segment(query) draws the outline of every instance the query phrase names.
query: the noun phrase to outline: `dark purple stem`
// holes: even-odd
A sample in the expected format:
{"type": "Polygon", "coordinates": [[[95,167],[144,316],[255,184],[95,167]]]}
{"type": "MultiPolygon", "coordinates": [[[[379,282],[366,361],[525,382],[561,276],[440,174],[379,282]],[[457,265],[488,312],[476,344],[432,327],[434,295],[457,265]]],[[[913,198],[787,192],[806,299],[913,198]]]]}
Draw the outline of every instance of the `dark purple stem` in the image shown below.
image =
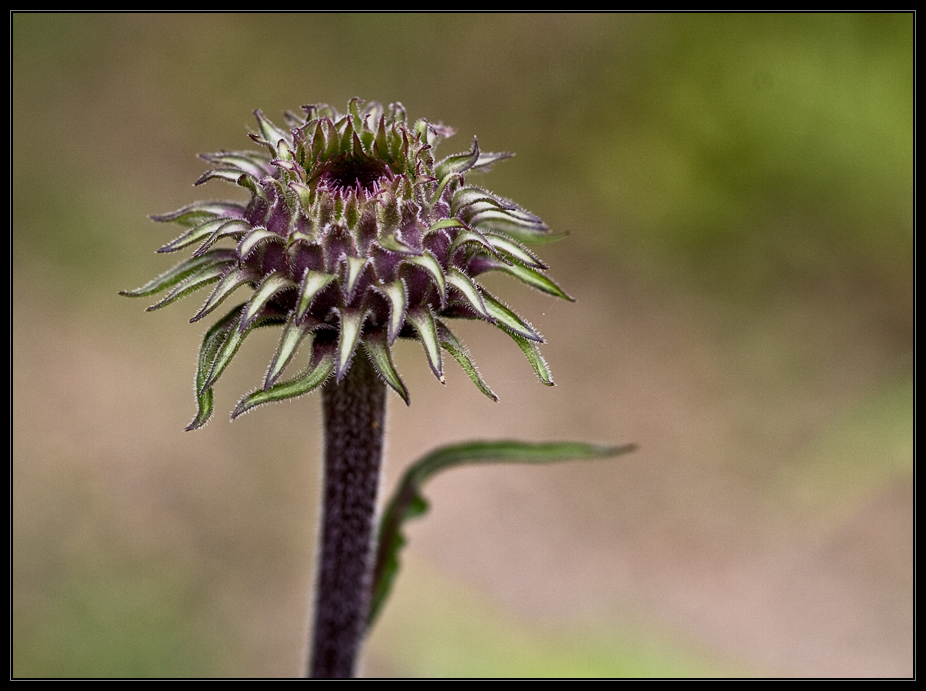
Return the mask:
{"type": "Polygon", "coordinates": [[[366,625],[370,601],[373,532],[383,439],[386,387],[366,357],[359,352],[341,383],[329,382],[322,391],[325,432],[325,454],[323,524],[316,596],[315,624],[309,675],[314,678],[348,678],[352,676],[366,625]]]}

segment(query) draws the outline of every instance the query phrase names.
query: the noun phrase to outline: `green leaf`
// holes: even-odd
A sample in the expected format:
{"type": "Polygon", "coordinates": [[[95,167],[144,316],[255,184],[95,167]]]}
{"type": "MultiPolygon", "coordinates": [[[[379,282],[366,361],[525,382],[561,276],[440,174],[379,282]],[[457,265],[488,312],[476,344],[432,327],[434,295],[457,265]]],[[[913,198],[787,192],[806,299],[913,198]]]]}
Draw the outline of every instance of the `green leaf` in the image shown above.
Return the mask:
{"type": "Polygon", "coordinates": [[[478,159],[469,172],[481,172],[488,171],[495,162],[513,157],[516,154],[505,152],[480,152],[478,159]]]}
{"type": "Polygon", "coordinates": [[[437,189],[433,196],[431,202],[434,206],[439,200],[443,194],[445,189],[452,180],[459,180],[462,184],[463,178],[459,173],[453,173],[441,179],[437,189]]]}
{"type": "Polygon", "coordinates": [[[533,268],[517,264],[509,264],[486,257],[480,259],[480,264],[487,270],[498,270],[510,274],[524,283],[545,293],[574,302],[575,298],[568,295],[553,281],[533,268]]]}
{"type": "Polygon", "coordinates": [[[192,227],[176,238],[163,246],[156,251],[159,253],[168,253],[180,250],[192,244],[208,239],[215,231],[223,226],[229,219],[221,218],[212,218],[197,226],[192,227]]]}
{"type": "Polygon", "coordinates": [[[423,254],[406,258],[402,262],[403,265],[413,265],[419,267],[429,273],[434,280],[437,287],[442,306],[446,298],[446,281],[444,273],[439,261],[427,250],[423,254]]]}
{"type": "Polygon", "coordinates": [[[176,222],[184,225],[191,226],[218,216],[228,218],[238,218],[243,217],[245,210],[245,205],[237,202],[203,201],[198,201],[166,214],[152,215],[151,219],[158,222],[176,222]]]}
{"type": "Polygon", "coordinates": [[[254,330],[266,326],[284,323],[284,318],[280,315],[272,315],[258,318],[242,331],[239,324],[244,320],[248,302],[242,306],[242,313],[240,319],[235,324],[238,328],[234,329],[223,342],[215,357],[208,375],[198,388],[197,393],[202,393],[205,389],[210,388],[215,384],[228,365],[232,360],[246,337],[254,330]]]}
{"type": "Polygon", "coordinates": [[[302,319],[308,311],[315,296],[325,288],[330,283],[336,279],[335,275],[312,270],[306,270],[299,291],[299,303],[297,309],[297,319],[302,319]]]}
{"type": "Polygon", "coordinates": [[[454,258],[458,250],[462,247],[469,244],[477,244],[487,251],[491,255],[501,258],[496,249],[489,239],[480,232],[464,226],[465,229],[458,232],[451,243],[447,253],[450,258],[454,258]]]}
{"type": "Polygon", "coordinates": [[[478,202],[482,202],[481,207],[514,210],[519,207],[511,201],[500,197],[489,191],[479,187],[469,186],[471,187],[463,187],[455,191],[451,202],[451,213],[455,215],[459,214],[461,210],[478,202]]]}
{"type": "Polygon", "coordinates": [[[393,233],[384,233],[377,239],[377,243],[386,250],[396,253],[406,255],[415,255],[416,250],[403,242],[393,233]]]}
{"type": "Polygon", "coordinates": [[[409,310],[407,314],[407,320],[415,328],[426,353],[431,369],[440,382],[444,383],[438,337],[434,319],[429,307],[425,306],[417,306],[409,310]]]}
{"type": "Polygon", "coordinates": [[[244,313],[239,330],[244,331],[259,315],[268,302],[279,293],[283,291],[296,288],[296,283],[281,272],[275,271],[265,277],[252,296],[244,313]]]}
{"type": "Polygon", "coordinates": [[[477,140],[474,136],[472,149],[468,152],[449,156],[436,165],[435,174],[436,178],[442,181],[449,175],[462,173],[475,166],[480,157],[480,153],[477,140]]]}
{"type": "Polygon", "coordinates": [[[195,385],[198,408],[197,414],[193,421],[186,427],[186,431],[191,431],[204,426],[211,416],[213,409],[213,391],[211,387],[203,388],[209,373],[212,369],[218,354],[225,344],[231,334],[236,331],[237,324],[244,306],[242,303],[234,308],[208,330],[204,337],[200,350],[195,385]]]}
{"type": "Polygon", "coordinates": [[[399,552],[406,542],[402,529],[404,521],[422,515],[427,511],[428,504],[422,493],[423,484],[441,470],[463,465],[489,463],[514,463],[545,464],[573,460],[601,459],[627,453],[637,448],[634,444],[618,446],[601,446],[575,442],[531,443],[512,441],[478,441],[443,447],[432,452],[412,465],[406,472],[385,509],[380,524],[369,614],[367,626],[371,626],[386,600],[399,568],[399,552]]]}
{"type": "Polygon", "coordinates": [[[148,307],[145,311],[154,311],[174,302],[185,296],[221,279],[224,274],[233,266],[234,261],[208,264],[189,276],[178,284],[170,293],[157,303],[148,307]]]}
{"type": "Polygon", "coordinates": [[[394,342],[401,330],[405,322],[408,299],[404,282],[400,279],[395,281],[379,286],[379,290],[387,299],[389,303],[390,312],[388,336],[390,346],[394,342]]]}
{"type": "Polygon", "coordinates": [[[201,309],[190,321],[193,322],[200,320],[207,315],[213,310],[236,289],[242,285],[249,282],[255,282],[260,278],[248,268],[234,268],[221,279],[211,295],[201,309]]]}
{"type": "Polygon", "coordinates": [[[360,339],[364,322],[369,312],[360,308],[344,307],[338,310],[341,319],[338,349],[337,377],[339,382],[348,370],[360,339]]]}
{"type": "Polygon", "coordinates": [[[276,352],[272,360],[265,379],[264,390],[269,390],[279,377],[294,355],[301,342],[319,322],[313,319],[308,324],[298,324],[291,315],[288,322],[284,329],[276,352]]]}
{"type": "Polygon", "coordinates": [[[289,187],[297,196],[303,209],[310,209],[313,207],[314,197],[314,192],[308,187],[300,181],[289,181],[289,187]]]}
{"type": "Polygon", "coordinates": [[[378,330],[363,339],[362,344],[374,366],[389,386],[395,390],[409,406],[410,400],[408,391],[394,367],[388,342],[388,333],[384,330],[378,330]]]}
{"type": "Polygon", "coordinates": [[[258,122],[261,136],[275,148],[280,140],[286,141],[289,138],[287,133],[272,123],[263,114],[259,109],[253,112],[258,122]]]}
{"type": "Polygon", "coordinates": [[[497,325],[501,326],[506,332],[516,334],[528,339],[542,343],[543,339],[529,324],[487,292],[483,292],[482,296],[485,306],[497,325]]]}
{"type": "Polygon", "coordinates": [[[363,271],[369,262],[366,258],[350,256],[346,258],[346,272],[345,280],[342,286],[342,293],[346,302],[350,302],[363,271]]]}
{"type": "Polygon", "coordinates": [[[515,341],[522,350],[527,358],[539,379],[545,385],[550,386],[554,386],[550,369],[546,362],[540,353],[539,348],[536,343],[517,334],[505,331],[515,341]]]}
{"type": "Polygon", "coordinates": [[[191,275],[198,272],[208,265],[215,264],[217,260],[226,261],[235,258],[226,250],[219,250],[220,254],[212,253],[203,256],[186,259],[164,273],[139,288],[129,291],[120,291],[120,295],[131,297],[141,297],[155,294],[167,288],[173,287],[191,275]]]}
{"type": "Polygon", "coordinates": [[[215,179],[224,180],[235,184],[239,184],[239,180],[244,176],[253,177],[248,173],[242,172],[238,167],[229,167],[225,168],[218,168],[212,169],[202,174],[194,184],[196,186],[201,185],[210,180],[215,179]]]}
{"type": "Polygon", "coordinates": [[[242,219],[233,219],[227,221],[218,228],[194,251],[193,256],[199,256],[203,254],[212,247],[215,243],[224,238],[230,237],[238,241],[252,228],[251,224],[242,219]]]}
{"type": "Polygon", "coordinates": [[[495,235],[487,235],[486,238],[489,244],[496,250],[518,261],[526,266],[541,270],[547,270],[549,267],[541,261],[531,252],[521,245],[506,237],[495,235]]]}
{"type": "Polygon", "coordinates": [[[486,208],[479,210],[480,203],[476,203],[463,210],[464,218],[472,227],[485,233],[502,233],[518,241],[527,243],[541,241],[550,233],[548,226],[537,218],[506,210],[486,208]]]}
{"type": "Polygon", "coordinates": [[[467,275],[454,267],[447,273],[447,281],[459,294],[463,296],[469,305],[478,313],[488,320],[492,318],[487,309],[476,285],[467,275]]]}
{"type": "Polygon", "coordinates": [[[317,361],[314,355],[308,367],[298,376],[292,380],[274,385],[269,390],[258,389],[248,395],[239,402],[231,416],[234,419],[261,404],[298,397],[308,393],[325,383],[334,370],[334,356],[330,351],[324,353],[317,361]]]}
{"type": "Polygon", "coordinates": [[[435,320],[437,327],[440,345],[454,357],[480,391],[494,401],[498,402],[498,397],[487,385],[481,377],[474,363],[461,343],[449,328],[439,320],[435,320]]]}
{"type": "Polygon", "coordinates": [[[285,238],[274,232],[262,227],[255,227],[252,231],[245,236],[237,245],[238,256],[243,260],[262,244],[273,242],[285,245],[285,238]]]}
{"type": "Polygon", "coordinates": [[[222,152],[210,154],[200,154],[200,158],[222,167],[237,168],[238,174],[247,173],[259,179],[272,174],[267,165],[269,161],[266,155],[255,152],[242,152],[222,152]]]}

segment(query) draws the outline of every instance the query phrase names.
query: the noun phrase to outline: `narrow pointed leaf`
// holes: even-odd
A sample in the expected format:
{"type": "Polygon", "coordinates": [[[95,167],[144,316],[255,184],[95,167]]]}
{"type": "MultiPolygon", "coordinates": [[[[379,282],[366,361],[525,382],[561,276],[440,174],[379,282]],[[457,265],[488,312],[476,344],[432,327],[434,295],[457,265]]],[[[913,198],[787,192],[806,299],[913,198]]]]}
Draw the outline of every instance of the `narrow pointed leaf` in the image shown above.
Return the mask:
{"type": "Polygon", "coordinates": [[[190,229],[157,250],[158,253],[167,253],[174,252],[196,243],[204,240],[209,237],[229,219],[222,218],[214,218],[190,229]]]}
{"type": "Polygon", "coordinates": [[[436,320],[440,345],[457,361],[480,391],[494,401],[498,401],[498,397],[488,386],[481,377],[474,363],[463,346],[452,331],[439,320],[436,320]]]}
{"type": "Polygon", "coordinates": [[[521,348],[542,384],[549,386],[554,386],[550,369],[545,360],[542,356],[536,343],[521,336],[510,332],[506,332],[518,345],[521,348]]]}
{"type": "Polygon", "coordinates": [[[290,399],[304,395],[323,385],[331,375],[334,370],[334,358],[332,354],[326,353],[316,362],[311,364],[297,377],[289,381],[276,384],[267,390],[259,389],[248,395],[239,402],[232,414],[232,420],[258,406],[265,403],[290,399]]]}
{"type": "Polygon", "coordinates": [[[546,228],[546,224],[537,216],[514,202],[479,188],[468,188],[460,191],[455,197],[459,200],[462,196],[467,202],[461,210],[467,216],[473,216],[479,214],[496,214],[529,222],[546,228]]]}
{"type": "Polygon", "coordinates": [[[259,183],[257,179],[247,174],[242,174],[237,180],[237,184],[246,189],[255,197],[259,198],[266,202],[269,202],[269,197],[263,186],[259,183]]]}
{"type": "Polygon", "coordinates": [[[315,296],[337,277],[332,274],[311,270],[307,270],[300,286],[299,293],[299,301],[297,309],[297,319],[301,320],[308,311],[315,296]]]}
{"type": "Polygon", "coordinates": [[[527,339],[543,343],[543,338],[525,321],[508,308],[486,292],[483,292],[482,296],[488,312],[496,323],[504,328],[511,333],[517,334],[527,339]]]}
{"type": "Polygon", "coordinates": [[[256,248],[266,243],[273,242],[285,245],[285,238],[278,234],[265,228],[257,227],[250,232],[238,243],[237,248],[238,256],[243,260],[247,258],[256,248]]]}
{"type": "Polygon", "coordinates": [[[193,254],[193,256],[200,256],[210,249],[215,243],[224,238],[231,237],[238,240],[246,233],[252,229],[252,225],[243,219],[234,219],[227,221],[217,228],[201,245],[193,254]]]}
{"type": "Polygon", "coordinates": [[[476,285],[470,277],[453,267],[447,274],[447,282],[464,297],[468,304],[478,313],[488,320],[492,321],[492,317],[488,311],[480,293],[476,285]]]}
{"type": "Polygon", "coordinates": [[[434,231],[449,228],[453,228],[468,229],[468,226],[460,220],[456,218],[445,218],[430,225],[427,232],[429,234],[434,231]]]}
{"type": "Polygon", "coordinates": [[[440,264],[434,256],[429,251],[423,254],[409,257],[403,260],[403,263],[413,265],[422,268],[430,274],[434,279],[437,286],[442,305],[446,297],[446,283],[444,273],[440,264]]]}
{"type": "Polygon", "coordinates": [[[245,312],[247,308],[247,302],[241,309],[241,318],[236,324],[237,328],[232,331],[222,345],[216,356],[208,375],[205,379],[198,392],[199,393],[213,386],[230,363],[247,336],[258,328],[282,323],[284,319],[280,316],[274,316],[258,319],[243,331],[240,326],[243,321],[245,312]]]}
{"type": "Polygon", "coordinates": [[[214,217],[235,218],[244,216],[245,206],[237,202],[199,201],[185,206],[173,212],[157,215],[151,215],[151,219],[158,222],[175,222],[189,226],[197,225],[214,217]]]}
{"type": "Polygon", "coordinates": [[[193,184],[197,186],[201,185],[210,180],[214,179],[218,179],[233,183],[238,185],[241,178],[246,176],[251,178],[255,177],[249,174],[251,173],[244,172],[237,167],[225,167],[208,170],[193,184]]]}
{"type": "Polygon", "coordinates": [[[514,203],[479,188],[464,188],[455,194],[452,206],[453,214],[458,215],[472,227],[483,232],[500,232],[520,241],[530,241],[550,234],[549,228],[539,217],[514,203]]]}
{"type": "Polygon", "coordinates": [[[438,338],[435,323],[430,310],[427,306],[416,306],[407,311],[407,319],[417,331],[426,353],[431,368],[435,375],[442,384],[445,380],[442,371],[442,365],[438,338]]]}
{"type": "Polygon", "coordinates": [[[455,173],[460,174],[473,167],[479,159],[480,153],[477,140],[474,136],[472,149],[468,152],[450,156],[444,159],[436,166],[435,175],[439,181],[450,175],[455,173]]]}
{"type": "Polygon", "coordinates": [[[341,315],[340,336],[338,347],[338,355],[337,378],[339,382],[346,373],[358,345],[364,321],[366,317],[366,311],[356,308],[346,307],[339,310],[341,315]]]}
{"type": "Polygon", "coordinates": [[[480,152],[479,156],[476,162],[470,170],[470,172],[486,172],[495,162],[513,157],[515,153],[501,152],[494,153],[490,152],[480,152]]]}
{"type": "Polygon", "coordinates": [[[268,302],[279,293],[296,287],[296,283],[280,272],[274,272],[265,277],[254,293],[245,310],[239,330],[244,332],[259,315],[268,302]]]}
{"type": "Polygon", "coordinates": [[[310,334],[313,327],[309,325],[298,325],[291,318],[283,331],[277,350],[271,362],[264,384],[264,391],[268,390],[273,386],[295,354],[303,339],[310,334]]]}
{"type": "Polygon", "coordinates": [[[485,270],[498,270],[510,274],[524,283],[545,293],[574,302],[574,298],[565,293],[556,283],[536,270],[519,264],[508,264],[489,258],[481,258],[479,262],[485,270]]]}
{"type": "Polygon", "coordinates": [[[346,301],[350,301],[361,275],[369,260],[365,258],[350,256],[346,258],[347,269],[346,267],[346,280],[342,288],[342,292],[346,301]]]}
{"type": "Polygon", "coordinates": [[[300,181],[291,181],[289,184],[289,188],[295,193],[299,200],[301,207],[305,210],[311,209],[313,205],[314,197],[312,190],[300,181]]]}
{"type": "Polygon", "coordinates": [[[268,120],[263,114],[261,110],[257,109],[254,113],[258,123],[261,136],[275,148],[280,140],[284,140],[288,139],[288,134],[268,120]]]}
{"type": "Polygon", "coordinates": [[[248,152],[222,152],[214,154],[200,154],[201,158],[224,168],[237,170],[239,175],[243,173],[247,173],[259,179],[270,174],[265,157],[258,158],[252,154],[248,156],[248,152]]]}
{"type": "Polygon", "coordinates": [[[571,442],[540,443],[536,444],[513,441],[477,441],[437,449],[415,463],[407,470],[385,509],[380,524],[372,587],[370,611],[367,623],[368,628],[373,624],[388,596],[399,568],[399,554],[406,541],[402,526],[407,520],[423,515],[428,510],[428,503],[422,494],[424,483],[439,472],[457,466],[490,463],[519,463],[540,465],[573,460],[587,460],[608,458],[633,451],[637,446],[630,444],[619,446],[601,446],[571,442]]]}
{"type": "Polygon", "coordinates": [[[265,178],[264,185],[271,185],[277,190],[277,194],[283,198],[290,213],[291,218],[299,212],[299,202],[297,194],[290,188],[286,182],[273,178],[265,178]]]}
{"type": "Polygon", "coordinates": [[[230,261],[219,263],[210,263],[178,284],[170,293],[157,303],[149,307],[145,311],[154,311],[172,303],[220,279],[224,274],[235,263],[230,261]]]}
{"type": "Polygon", "coordinates": [[[405,322],[408,299],[404,282],[400,279],[380,286],[380,292],[388,299],[390,310],[390,314],[388,332],[388,340],[390,345],[396,340],[405,322]]]}
{"type": "Polygon", "coordinates": [[[320,152],[319,159],[326,160],[332,158],[338,153],[339,141],[339,136],[333,122],[329,119],[323,120],[319,129],[320,133],[323,129],[323,136],[325,144],[324,150],[320,152]]]}
{"type": "Polygon", "coordinates": [[[527,249],[518,243],[506,237],[495,235],[487,235],[485,237],[488,243],[496,250],[500,253],[505,254],[519,262],[527,266],[540,270],[545,270],[549,267],[527,249]]]}
{"type": "Polygon", "coordinates": [[[374,366],[389,386],[395,390],[406,403],[410,406],[410,399],[408,391],[394,367],[388,342],[388,334],[384,331],[380,330],[364,338],[362,344],[374,366]]]}
{"type": "Polygon", "coordinates": [[[489,239],[480,232],[468,228],[457,233],[450,246],[448,252],[448,256],[452,259],[454,258],[458,249],[469,244],[477,244],[483,248],[492,255],[497,257],[503,260],[503,258],[496,250],[489,239]]]}
{"type": "Polygon", "coordinates": [[[230,258],[225,254],[217,255],[213,254],[189,258],[179,263],[168,271],[142,286],[134,290],[128,291],[120,291],[120,295],[131,297],[141,297],[151,295],[176,285],[186,278],[200,270],[207,265],[216,263],[217,259],[226,261],[230,258]]]}
{"type": "MultiPolygon", "coordinates": [[[[282,162],[294,160],[293,152],[287,139],[283,138],[278,141],[276,149],[278,154],[274,160],[282,162]]],[[[290,133],[287,133],[286,137],[290,137],[290,133]]]]}
{"type": "Polygon", "coordinates": [[[232,161],[240,158],[265,167],[267,166],[270,160],[269,155],[261,151],[249,150],[239,150],[235,151],[222,151],[213,153],[201,154],[198,156],[204,160],[217,163],[221,163],[226,157],[230,157],[232,161]]]}
{"type": "Polygon", "coordinates": [[[518,208],[516,204],[480,187],[464,187],[455,191],[451,203],[451,211],[455,215],[468,207],[478,203],[477,209],[469,209],[470,215],[481,209],[487,209],[492,208],[504,210],[514,210],[518,208]]]}
{"type": "Polygon", "coordinates": [[[548,242],[557,240],[565,236],[554,236],[550,234],[549,229],[545,224],[539,224],[535,222],[510,216],[500,213],[487,213],[468,219],[469,223],[476,229],[486,233],[498,233],[506,235],[519,242],[528,243],[548,242]]]}
{"type": "Polygon", "coordinates": [[[378,244],[385,249],[396,253],[410,255],[415,255],[416,253],[415,249],[406,244],[393,234],[385,234],[377,239],[378,244]]]}
{"type": "Polygon", "coordinates": [[[259,276],[255,275],[251,270],[244,268],[234,268],[220,280],[213,292],[201,309],[190,321],[193,322],[200,320],[211,312],[235,290],[242,285],[249,282],[258,280],[259,276]]]}
{"type": "MultiPolygon", "coordinates": [[[[275,159],[271,162],[275,167],[288,172],[295,176],[301,184],[305,180],[304,169],[296,162],[291,160],[275,159]]],[[[292,184],[292,181],[287,184],[292,184]]]]}
{"type": "Polygon", "coordinates": [[[454,180],[459,180],[462,182],[463,178],[460,174],[455,173],[442,178],[431,200],[432,205],[436,204],[439,201],[448,185],[454,180]]]}
{"type": "Polygon", "coordinates": [[[186,431],[191,431],[204,426],[211,416],[213,409],[213,391],[211,387],[204,388],[208,375],[212,368],[219,352],[231,334],[235,331],[244,304],[234,308],[208,330],[203,339],[199,355],[195,384],[198,411],[192,422],[186,427],[186,431]]]}
{"type": "MultiPolygon", "coordinates": [[[[339,149],[341,153],[346,153],[350,152],[352,145],[355,130],[354,129],[353,122],[349,119],[347,119],[343,131],[339,140],[339,149]]],[[[337,122],[337,125],[341,125],[344,120],[337,122]]]]}

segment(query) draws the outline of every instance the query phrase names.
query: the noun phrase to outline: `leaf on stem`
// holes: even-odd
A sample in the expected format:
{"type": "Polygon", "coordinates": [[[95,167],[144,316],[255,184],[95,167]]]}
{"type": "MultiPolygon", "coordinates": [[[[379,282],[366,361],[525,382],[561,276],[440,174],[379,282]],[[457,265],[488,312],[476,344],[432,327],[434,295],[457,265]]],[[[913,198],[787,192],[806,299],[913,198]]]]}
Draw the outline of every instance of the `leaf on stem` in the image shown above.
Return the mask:
{"type": "Polygon", "coordinates": [[[438,472],[455,466],[486,463],[516,463],[545,464],[573,460],[599,459],[623,454],[635,450],[637,445],[603,446],[574,442],[530,443],[513,441],[477,441],[439,448],[418,461],[407,470],[385,510],[380,523],[373,580],[371,603],[367,626],[371,626],[387,598],[399,568],[399,553],[406,541],[401,529],[405,521],[422,515],[428,510],[428,503],[421,493],[423,484],[438,472]]]}

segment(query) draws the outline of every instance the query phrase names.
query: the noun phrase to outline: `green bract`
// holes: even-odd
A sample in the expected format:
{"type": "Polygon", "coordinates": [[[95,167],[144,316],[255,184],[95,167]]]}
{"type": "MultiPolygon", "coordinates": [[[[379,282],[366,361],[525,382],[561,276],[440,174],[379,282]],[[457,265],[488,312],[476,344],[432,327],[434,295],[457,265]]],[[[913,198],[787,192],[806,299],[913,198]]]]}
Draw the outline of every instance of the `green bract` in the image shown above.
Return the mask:
{"type": "Polygon", "coordinates": [[[296,397],[319,387],[331,376],[344,377],[360,345],[385,381],[408,403],[409,393],[393,365],[391,349],[397,338],[419,339],[434,374],[443,382],[442,348],[457,360],[482,393],[496,400],[446,321],[453,318],[481,319],[500,328],[518,343],[543,383],[553,384],[536,344],[544,342],[532,326],[478,284],[475,277],[490,271],[503,271],[544,292],[571,300],[545,273],[547,267],[524,244],[554,238],[537,216],[483,188],[467,184],[463,174],[479,172],[512,154],[481,152],[475,138],[471,150],[436,161],[433,153],[439,141],[453,134],[453,129],[421,120],[409,125],[403,107],[351,99],[346,116],[323,104],[303,106],[304,116],[286,113],[289,129],[279,128],[257,111],[258,131],[249,136],[266,151],[227,151],[201,156],[213,165],[196,183],[218,178],[247,189],[250,201],[201,201],[153,219],[183,225],[184,233],[157,250],[164,253],[192,248],[192,256],[141,288],[121,294],[138,297],[169,291],[150,311],[208,286],[213,291],[191,321],[203,320],[245,285],[252,295],[228,311],[206,332],[200,353],[196,384],[199,412],[187,429],[202,427],[212,413],[212,388],[251,330],[277,323],[283,331],[262,386],[242,399],[232,414],[233,418],[262,403],[296,397]],[[300,345],[309,352],[308,363],[294,379],[280,380],[300,345]]]}

